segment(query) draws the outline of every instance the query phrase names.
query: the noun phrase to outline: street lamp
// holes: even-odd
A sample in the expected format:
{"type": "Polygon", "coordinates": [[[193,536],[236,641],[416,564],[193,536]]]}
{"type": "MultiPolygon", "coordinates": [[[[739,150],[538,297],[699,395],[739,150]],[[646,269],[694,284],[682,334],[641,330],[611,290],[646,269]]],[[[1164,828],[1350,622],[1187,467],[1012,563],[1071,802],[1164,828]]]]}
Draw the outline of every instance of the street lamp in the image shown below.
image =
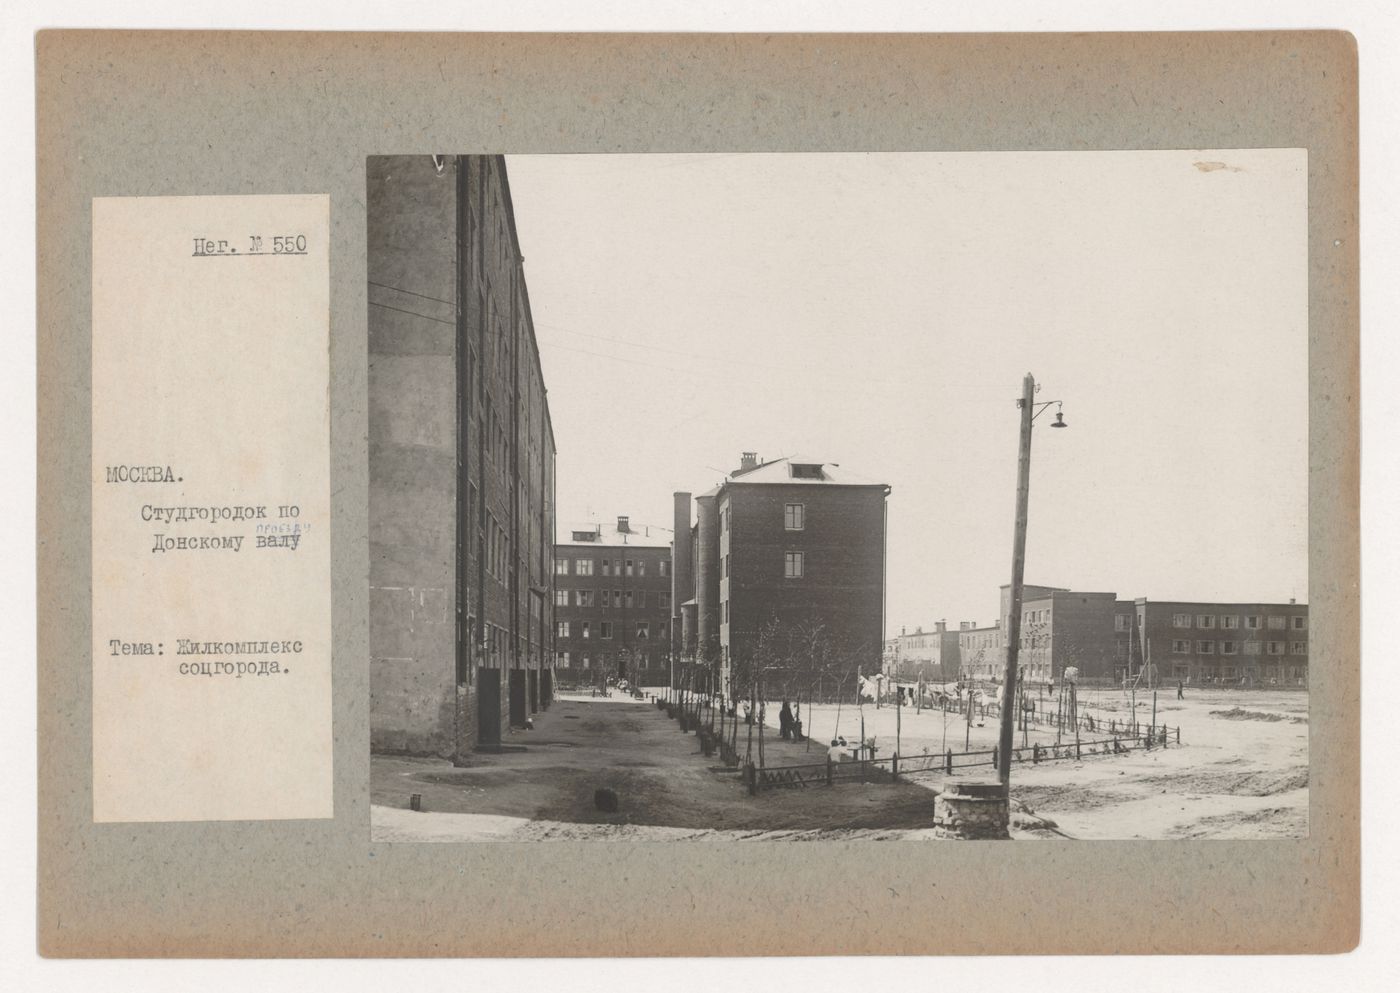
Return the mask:
{"type": "Polygon", "coordinates": [[[1056,419],[1051,426],[1057,428],[1066,427],[1060,401],[1034,402],[1037,388],[1033,375],[1029,373],[1024,377],[1022,397],[1016,402],[1021,414],[1016,512],[1013,548],[1010,611],[1007,621],[1007,647],[1002,692],[998,764],[999,780],[1008,790],[1014,737],[1014,703],[1018,670],[1021,617],[1023,597],[1026,532],[1027,528],[1029,479],[1032,428],[1035,418],[1052,404],[1057,407],[1056,419]]]}

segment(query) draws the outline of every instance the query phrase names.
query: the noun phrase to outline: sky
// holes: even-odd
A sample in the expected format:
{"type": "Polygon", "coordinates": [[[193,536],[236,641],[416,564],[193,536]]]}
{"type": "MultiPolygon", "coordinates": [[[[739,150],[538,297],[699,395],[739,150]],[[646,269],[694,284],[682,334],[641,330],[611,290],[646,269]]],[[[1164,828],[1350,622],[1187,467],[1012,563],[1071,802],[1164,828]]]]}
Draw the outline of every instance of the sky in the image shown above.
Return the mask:
{"type": "Polygon", "coordinates": [[[1037,401],[1060,401],[1068,430],[1046,430],[1057,408],[1051,406],[1033,430],[1026,582],[1162,600],[1307,601],[1307,329],[1306,152],[1300,148],[1107,152],[507,156],[507,167],[557,445],[558,525],[615,518],[669,526],[673,491],[703,492],[737,467],[742,451],[823,459],[889,486],[886,633],[947,621],[994,622],[1000,585],[1010,581],[1019,422],[1016,404],[1027,372],[1041,385],[1037,401]]]}

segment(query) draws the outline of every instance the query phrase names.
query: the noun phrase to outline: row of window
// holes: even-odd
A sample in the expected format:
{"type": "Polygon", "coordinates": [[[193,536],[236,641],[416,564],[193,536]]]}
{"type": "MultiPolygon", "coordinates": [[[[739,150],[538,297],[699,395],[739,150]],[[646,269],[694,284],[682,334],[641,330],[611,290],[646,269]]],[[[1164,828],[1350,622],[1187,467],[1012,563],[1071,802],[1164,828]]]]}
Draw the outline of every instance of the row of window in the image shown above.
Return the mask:
{"type": "MultiPolygon", "coordinates": [[[[1226,666],[1200,665],[1196,675],[1204,681],[1219,679],[1226,680],[1235,679],[1247,675],[1277,682],[1281,679],[1287,683],[1301,683],[1307,677],[1307,668],[1299,666],[1265,666],[1261,672],[1253,666],[1226,666]]],[[[1191,666],[1183,664],[1178,664],[1173,667],[1172,677],[1176,679],[1184,679],[1191,677],[1191,666]]]]}
{"type": "MultiPolygon", "coordinates": [[[[575,631],[580,639],[588,639],[592,638],[593,624],[589,621],[558,620],[556,624],[556,635],[560,638],[573,638],[575,631]]],[[[613,622],[603,621],[598,623],[598,635],[601,640],[610,640],[614,638],[615,626],[613,622]]],[[[634,627],[634,637],[639,640],[650,640],[650,622],[637,621],[634,627]]],[[[667,634],[667,625],[663,622],[658,625],[658,637],[664,639],[667,634]]]]}
{"type": "MultiPolygon", "coordinates": [[[[554,597],[555,607],[569,607],[592,608],[596,605],[605,610],[610,606],[614,609],[645,609],[648,603],[647,592],[643,590],[578,590],[556,589],[554,597]]],[[[658,608],[667,609],[671,606],[671,593],[653,593],[658,608]]]]}
{"type": "MultiPolygon", "coordinates": [[[[645,560],[621,559],[617,560],[601,559],[601,575],[605,577],[615,576],[620,577],[645,577],[647,564],[645,560]]],[[[595,559],[589,558],[579,558],[555,557],[555,574],[566,576],[572,574],[578,576],[594,576],[595,559]]],[[[669,576],[670,559],[661,559],[659,563],[659,575],[664,578],[669,576]]]]}
{"type": "MultiPolygon", "coordinates": [[[[1223,615],[1178,613],[1173,615],[1172,626],[1176,628],[1189,628],[1193,627],[1208,630],[1219,628],[1228,630],[1241,628],[1241,617],[1237,615],[1223,615]]],[[[1243,627],[1247,630],[1256,630],[1266,627],[1270,630],[1305,630],[1307,626],[1307,618],[1302,615],[1285,616],[1271,615],[1264,617],[1257,615],[1245,615],[1243,619],[1243,627]]]]}
{"type": "MultiPolygon", "coordinates": [[[[805,504],[799,503],[786,503],[784,507],[784,529],[790,531],[800,531],[805,530],[805,504]]],[[[731,509],[727,503],[719,512],[719,524],[721,534],[728,533],[731,528],[731,509]]]]}
{"type": "MultiPolygon", "coordinates": [[[[1286,644],[1281,641],[1246,641],[1241,643],[1232,641],[1195,641],[1194,646],[1195,654],[1202,655],[1216,654],[1217,643],[1220,655],[1232,655],[1240,653],[1247,655],[1261,655],[1261,645],[1264,646],[1266,654],[1276,656],[1285,655],[1285,647],[1290,655],[1308,655],[1307,641],[1296,641],[1286,644]]],[[[1172,641],[1172,651],[1176,654],[1191,654],[1193,649],[1193,641],[1182,639],[1172,641]]]]}
{"type": "MultiPolygon", "coordinates": [[[[577,667],[585,669],[592,669],[594,659],[591,653],[573,653],[565,651],[556,652],[556,663],[558,667],[565,668],[577,667]]],[[[632,658],[637,668],[642,669],[650,668],[651,663],[650,653],[645,652],[634,652],[632,658]]],[[[598,659],[600,666],[607,667],[612,658],[611,654],[599,654],[598,659]]]]}

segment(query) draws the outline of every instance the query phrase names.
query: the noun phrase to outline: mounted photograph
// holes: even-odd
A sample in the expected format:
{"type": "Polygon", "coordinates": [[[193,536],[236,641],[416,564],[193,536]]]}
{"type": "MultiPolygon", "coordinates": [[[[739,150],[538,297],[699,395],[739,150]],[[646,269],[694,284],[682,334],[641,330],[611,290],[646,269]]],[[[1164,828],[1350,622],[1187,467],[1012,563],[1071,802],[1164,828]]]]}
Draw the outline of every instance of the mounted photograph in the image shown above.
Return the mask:
{"type": "Polygon", "coordinates": [[[1310,684],[1328,671],[1309,651],[1308,156],[1301,148],[1093,151],[371,156],[366,160],[371,838],[381,842],[1260,839],[1308,837],[1310,684]]]}

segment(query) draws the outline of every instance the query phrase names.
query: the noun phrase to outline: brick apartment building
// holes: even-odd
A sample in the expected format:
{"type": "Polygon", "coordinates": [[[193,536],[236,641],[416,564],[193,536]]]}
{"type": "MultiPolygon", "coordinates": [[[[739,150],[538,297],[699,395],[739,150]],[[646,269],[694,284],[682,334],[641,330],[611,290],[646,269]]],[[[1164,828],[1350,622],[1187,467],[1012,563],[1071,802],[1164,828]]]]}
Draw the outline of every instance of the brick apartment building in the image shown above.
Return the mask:
{"type": "Polygon", "coordinates": [[[574,685],[602,685],[609,675],[643,685],[668,685],[670,678],[672,599],[671,531],[657,526],[631,524],[628,517],[618,517],[615,524],[592,524],[571,529],[568,543],[556,543],[554,555],[555,676],[562,683],[574,685]]]}
{"type": "Polygon", "coordinates": [[[477,746],[499,746],[503,724],[520,725],[551,698],[555,446],[504,162],[501,156],[418,156],[372,156],[367,165],[371,749],[457,757],[477,746]]]}
{"type": "MultiPolygon", "coordinates": [[[[913,632],[904,632],[889,641],[890,650],[887,654],[886,675],[902,681],[950,682],[958,680],[961,668],[961,630],[948,630],[946,620],[938,620],[931,631],[926,632],[921,626],[913,632]]],[[[962,631],[973,627],[972,622],[962,622],[962,631]]]]}
{"type": "MultiPolygon", "coordinates": [[[[720,486],[696,498],[696,523],[691,530],[695,581],[693,603],[681,602],[682,650],[703,670],[718,673],[718,689],[742,692],[754,667],[762,665],[769,692],[804,690],[827,696],[853,691],[858,670],[868,674],[880,671],[883,651],[886,500],[891,488],[859,477],[830,462],[792,456],[761,463],[754,453],[744,453],[740,466],[720,486]],[[802,647],[815,641],[816,651],[802,647]],[[814,688],[819,669],[824,677],[814,688]]],[[[681,526],[682,494],[677,494],[677,529],[681,526]]]]}
{"type": "Polygon", "coordinates": [[[1306,603],[1214,603],[1137,600],[1132,604],[1141,634],[1139,640],[1162,682],[1184,681],[1192,685],[1229,685],[1245,681],[1263,685],[1306,686],[1308,679],[1309,637],[1309,612],[1306,603]]]}
{"type": "MultiPolygon", "coordinates": [[[[1109,592],[1085,592],[1027,585],[1023,601],[1019,663],[1022,677],[1030,682],[1059,681],[1066,667],[1077,667],[1082,680],[1092,683],[1120,683],[1124,678],[1145,673],[1160,684],[1181,681],[1194,685],[1230,685],[1245,682],[1263,685],[1306,686],[1308,675],[1308,607],[1294,603],[1287,604],[1126,601],[1109,592]]],[[[1009,619],[1010,586],[1001,587],[1002,616],[993,627],[962,630],[959,635],[963,677],[978,681],[1000,681],[1006,658],[1003,632],[1009,619]]]]}

